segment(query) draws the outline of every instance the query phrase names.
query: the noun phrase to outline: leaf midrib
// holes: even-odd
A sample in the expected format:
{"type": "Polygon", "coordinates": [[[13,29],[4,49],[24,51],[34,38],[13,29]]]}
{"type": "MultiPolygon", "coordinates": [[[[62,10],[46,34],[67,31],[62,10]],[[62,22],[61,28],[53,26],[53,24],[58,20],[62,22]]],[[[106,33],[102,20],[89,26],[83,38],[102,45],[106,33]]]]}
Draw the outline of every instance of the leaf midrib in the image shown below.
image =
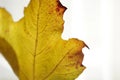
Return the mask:
{"type": "MultiPolygon", "coordinates": [[[[33,57],[33,80],[36,80],[36,75],[35,77],[36,73],[36,60],[37,52],[38,42],[39,38],[38,40],[39,32],[39,24],[40,16],[39,18],[40,14],[39,11],[40,13],[40,0],[38,0],[38,8],[37,19],[36,32],[35,46],[33,57]]],[[[42,79],[44,80],[48,79],[48,77],[52,75],[57,68],[66,56],[67,55],[68,55],[71,50],[65,54],[55,66],[53,70],[52,69],[48,75],[45,75],[47,76],[42,79]]]]}
{"type": "Polygon", "coordinates": [[[37,20],[36,33],[35,46],[34,54],[33,59],[33,80],[35,80],[35,76],[36,68],[35,69],[36,65],[36,59],[37,53],[38,41],[38,36],[39,24],[39,17],[40,13],[39,15],[40,5],[40,1],[38,0],[38,7],[37,20]]]}

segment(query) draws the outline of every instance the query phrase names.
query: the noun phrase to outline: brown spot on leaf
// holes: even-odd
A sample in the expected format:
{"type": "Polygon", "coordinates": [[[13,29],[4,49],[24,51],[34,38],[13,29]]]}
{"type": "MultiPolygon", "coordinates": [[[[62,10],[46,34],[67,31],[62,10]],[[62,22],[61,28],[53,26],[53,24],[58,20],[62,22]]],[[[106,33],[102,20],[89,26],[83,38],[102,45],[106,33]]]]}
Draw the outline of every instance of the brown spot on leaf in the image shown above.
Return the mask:
{"type": "Polygon", "coordinates": [[[82,63],[84,56],[85,55],[81,52],[83,51],[76,53],[76,55],[78,58],[76,65],[76,69],[77,68],[80,66],[82,66],[82,63]]]}
{"type": "Polygon", "coordinates": [[[9,33],[9,29],[8,29],[4,31],[6,32],[4,33],[9,33]]]}
{"type": "Polygon", "coordinates": [[[69,55],[71,56],[68,56],[69,59],[71,59],[75,56],[69,55]]]}

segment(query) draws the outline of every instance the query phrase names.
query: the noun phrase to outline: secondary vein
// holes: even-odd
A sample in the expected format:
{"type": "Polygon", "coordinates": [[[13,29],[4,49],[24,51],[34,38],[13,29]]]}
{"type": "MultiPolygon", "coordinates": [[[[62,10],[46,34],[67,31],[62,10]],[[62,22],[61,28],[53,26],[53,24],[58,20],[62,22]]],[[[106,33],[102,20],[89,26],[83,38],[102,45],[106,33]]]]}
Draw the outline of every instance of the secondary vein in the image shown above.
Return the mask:
{"type": "Polygon", "coordinates": [[[51,75],[52,75],[60,64],[71,51],[73,48],[69,50],[62,58],[57,64],[54,68],[43,80],[49,79],[47,78],[51,75]]]}

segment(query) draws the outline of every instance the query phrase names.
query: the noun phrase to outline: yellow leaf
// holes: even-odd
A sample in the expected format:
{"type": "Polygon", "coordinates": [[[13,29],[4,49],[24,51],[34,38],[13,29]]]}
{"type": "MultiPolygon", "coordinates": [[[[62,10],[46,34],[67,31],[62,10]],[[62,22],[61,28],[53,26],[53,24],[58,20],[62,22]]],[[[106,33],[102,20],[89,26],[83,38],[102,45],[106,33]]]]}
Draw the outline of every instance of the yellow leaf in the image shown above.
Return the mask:
{"type": "Polygon", "coordinates": [[[0,9],[0,50],[4,56],[8,61],[13,69],[13,70],[20,80],[73,80],[78,77],[78,75],[82,73],[82,72],[85,68],[82,64],[83,56],[82,49],[85,45],[86,46],[84,42],[77,39],[72,38],[67,41],[62,39],[61,38],[61,33],[62,35],[64,21],[63,20],[63,14],[66,8],[60,4],[59,0],[31,0],[31,1],[28,7],[26,8],[25,9],[24,13],[25,15],[20,21],[16,22],[13,21],[11,16],[5,9],[1,8],[0,9]]]}

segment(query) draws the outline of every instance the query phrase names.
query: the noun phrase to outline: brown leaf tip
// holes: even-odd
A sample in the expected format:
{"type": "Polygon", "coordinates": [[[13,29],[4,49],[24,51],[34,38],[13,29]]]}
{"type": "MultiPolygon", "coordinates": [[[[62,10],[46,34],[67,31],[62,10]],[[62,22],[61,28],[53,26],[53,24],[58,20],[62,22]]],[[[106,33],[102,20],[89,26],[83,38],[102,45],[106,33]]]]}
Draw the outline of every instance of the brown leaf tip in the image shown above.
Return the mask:
{"type": "Polygon", "coordinates": [[[85,43],[84,42],[85,48],[86,46],[89,50],[90,49],[88,45],[85,43]]]}
{"type": "Polygon", "coordinates": [[[67,8],[61,4],[62,3],[58,0],[57,1],[56,12],[59,12],[59,14],[63,14],[67,8]]]}

